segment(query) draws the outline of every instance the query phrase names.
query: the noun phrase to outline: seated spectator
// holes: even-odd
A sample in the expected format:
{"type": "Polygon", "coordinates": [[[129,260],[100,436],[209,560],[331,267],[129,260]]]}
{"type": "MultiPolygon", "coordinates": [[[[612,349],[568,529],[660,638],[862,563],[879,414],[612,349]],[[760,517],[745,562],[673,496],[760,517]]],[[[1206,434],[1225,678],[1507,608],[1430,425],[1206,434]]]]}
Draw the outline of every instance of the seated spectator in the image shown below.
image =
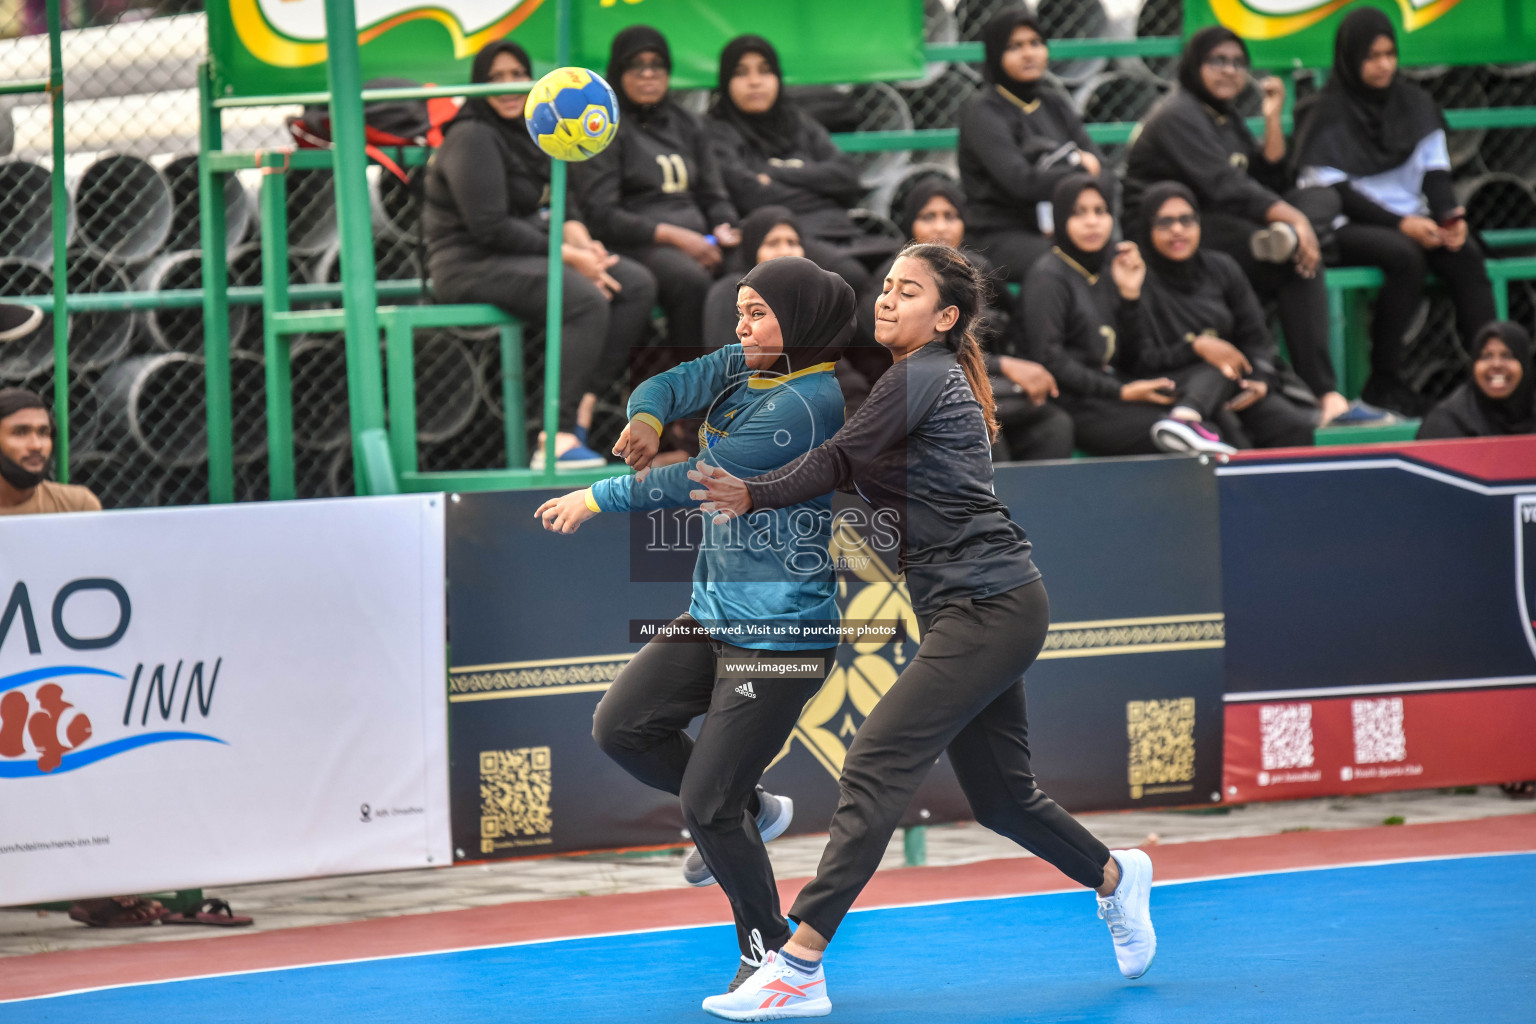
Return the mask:
{"type": "Polygon", "coordinates": [[[741,241],[726,261],[727,272],[710,287],[704,307],[704,347],[713,350],[736,341],[738,280],[759,263],[783,256],[806,257],[799,219],[784,205],[762,206],[745,217],[740,226],[741,241]]]}
{"type": "MultiPolygon", "coordinates": [[[[1202,361],[1177,369],[1176,376],[1133,380],[1118,374],[1115,362],[1142,345],[1143,319],[1142,300],[1147,267],[1135,242],[1111,243],[1115,224],[1105,197],[1095,178],[1079,173],[1061,181],[1056,188],[1053,201],[1056,245],[1031,268],[1025,284],[1024,303],[1029,310],[1028,349],[1053,376],[1060,392],[1059,404],[1071,417],[1076,446],[1091,455],[1153,454],[1163,449],[1153,441],[1153,428],[1169,416],[1179,387],[1189,391],[1226,390],[1218,369],[1202,361]]],[[[1187,407],[1178,414],[1189,422],[1188,430],[1210,432],[1201,416],[1187,407]]]]}
{"type": "MultiPolygon", "coordinates": [[[[1103,155],[1090,139],[1068,97],[1044,83],[1049,54],[1041,22],[1022,6],[996,14],[984,26],[986,82],[964,107],[959,128],[958,157],[961,181],[970,205],[968,226],[972,247],[987,257],[994,269],[1007,280],[1020,283],[1029,269],[1050,247],[1048,216],[1055,185],[1068,175],[1082,171],[1098,177],[1103,171],[1103,155]]],[[[1113,188],[1112,177],[1104,177],[1103,188],[1113,188]]]]}
{"type": "MultiPolygon", "coordinates": [[[[1057,382],[1040,363],[1021,357],[1017,316],[1011,314],[1014,304],[985,257],[964,246],[966,233],[965,202],[957,186],[946,178],[938,177],[922,181],[909,193],[898,216],[898,226],[914,242],[945,245],[959,250],[976,269],[983,283],[982,300],[975,331],[991,384],[1000,431],[993,453],[995,461],[1025,461],[1070,457],[1073,445],[1070,417],[1049,399],[1057,395],[1057,382]]],[[[868,328],[872,332],[876,293],[866,297],[860,317],[868,316],[868,328]]],[[[881,267],[879,281],[884,282],[895,259],[881,267]]]]}
{"type": "Polygon", "coordinates": [[[864,195],[857,165],[833,144],[826,129],[783,94],[779,57],[773,46],[760,36],[744,35],[730,41],[721,53],[717,96],[710,110],[707,131],[725,184],[737,209],[744,214],[766,206],[784,206],[795,214],[807,258],[843,277],[857,292],[867,287],[872,277],[859,257],[895,252],[894,242],[862,235],[847,213],[864,195]]]}
{"type": "MultiPolygon", "coordinates": [[[[1349,412],[1354,422],[1383,417],[1365,408],[1353,409],[1339,392],[1329,354],[1328,302],[1317,235],[1307,215],[1278,194],[1290,185],[1285,164],[1286,144],[1281,123],[1285,87],[1277,78],[1264,80],[1265,139],[1261,148],[1233,103],[1248,81],[1249,58],[1245,43],[1228,29],[1215,25],[1193,34],[1179,63],[1177,88],[1154,107],[1127,150],[1124,221],[1133,225],[1149,214],[1141,208],[1143,192],[1157,182],[1178,181],[1192,191],[1202,212],[1206,248],[1232,256],[1262,298],[1276,300],[1287,347],[1302,379],[1320,401],[1322,423],[1349,412]]],[[[1310,204],[1332,197],[1308,194],[1310,204]]]]}
{"type": "Polygon", "coordinates": [[[1281,364],[1271,342],[1256,294],[1234,259],[1222,252],[1203,249],[1200,212],[1193,192],[1180,183],[1163,182],[1144,190],[1141,242],[1149,268],[1141,299],[1146,323],[1137,345],[1127,348],[1122,365],[1138,377],[1165,373],[1178,383],[1178,394],[1170,418],[1153,429],[1159,443],[1172,450],[1211,450],[1200,430],[1186,429],[1190,419],[1215,420],[1227,442],[1238,448],[1312,445],[1316,415],[1308,389],[1281,364]],[[1181,376],[1189,367],[1210,366],[1220,372],[1189,380],[1181,376]]]}
{"type": "Polygon", "coordinates": [[[722,249],[737,245],[737,212],[725,190],[701,121],[669,98],[671,59],[667,41],[656,29],[638,24],[622,30],[613,39],[607,75],[616,92],[622,116],[615,139],[601,154],[572,167],[572,178],[593,235],[620,253],[636,259],[654,273],[658,286],[658,301],[666,314],[668,339],[676,348],[697,349],[703,345],[703,307],[709,288],[722,267],[722,249]]]}
{"type": "Polygon", "coordinates": [[[1412,415],[1423,413],[1424,402],[1400,376],[1399,365],[1408,330],[1430,270],[1448,285],[1455,303],[1458,331],[1464,343],[1495,316],[1494,299],[1480,244],[1469,236],[1465,211],[1453,192],[1444,117],[1426,91],[1399,75],[1395,32],[1387,16],[1375,8],[1361,7],[1344,17],[1336,36],[1333,68],[1323,89],[1297,106],[1296,152],[1302,186],[1332,187],[1339,194],[1346,223],[1336,229],[1338,264],[1379,266],[1385,275],[1371,321],[1371,373],[1362,393],[1367,402],[1412,415]]]}
{"type": "Polygon", "coordinates": [[[1496,321],[1485,325],[1474,340],[1472,376],[1426,415],[1417,434],[1417,439],[1434,439],[1536,434],[1536,374],[1531,337],[1522,326],[1508,321],[1496,321]]]}
{"type": "MultiPolygon", "coordinates": [[[[550,179],[551,161],[530,138],[523,120],[524,95],[470,98],[444,128],[445,138],[426,171],[422,220],[434,293],[439,302],[495,304],[532,326],[542,325],[546,316],[549,231],[540,214],[550,179]]],[[[578,419],[584,395],[603,391],[627,372],[632,349],[643,342],[657,289],[652,274],[634,260],[610,254],[592,239],[579,219],[568,219],[563,228],[563,312],[560,405],[556,452],[560,468],[601,467],[605,458],[585,445],[585,427],[578,419]]],[[[471,74],[474,83],[528,81],[532,64],[524,48],[508,39],[490,43],[475,56],[471,74]]],[[[543,436],[531,462],[536,470],[544,466],[543,436]]]]}
{"type": "Polygon", "coordinates": [[[53,419],[50,409],[40,396],[26,389],[13,387],[0,390],[0,515],[13,515],[100,511],[101,503],[90,490],[82,486],[56,483],[47,478],[53,451],[53,419]]]}

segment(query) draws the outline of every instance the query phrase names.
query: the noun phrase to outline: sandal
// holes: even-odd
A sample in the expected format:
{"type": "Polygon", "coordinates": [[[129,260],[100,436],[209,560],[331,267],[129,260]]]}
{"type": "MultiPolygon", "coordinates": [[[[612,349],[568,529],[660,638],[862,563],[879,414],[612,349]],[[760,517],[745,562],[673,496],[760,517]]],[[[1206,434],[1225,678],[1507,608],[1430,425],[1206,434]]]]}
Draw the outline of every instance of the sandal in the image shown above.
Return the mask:
{"type": "Polygon", "coordinates": [[[149,926],[166,918],[170,913],[159,901],[133,896],[83,900],[74,904],[68,912],[70,918],[91,927],[113,928],[149,926]]]}
{"type": "Polygon", "coordinates": [[[173,913],[165,918],[165,924],[184,924],[235,927],[252,925],[253,921],[252,917],[233,915],[229,902],[218,898],[210,898],[204,900],[195,907],[180,913],[173,913]]]}
{"type": "Polygon", "coordinates": [[[1503,783],[1500,788],[1510,799],[1531,799],[1536,798],[1536,781],[1527,781],[1503,783]]]}

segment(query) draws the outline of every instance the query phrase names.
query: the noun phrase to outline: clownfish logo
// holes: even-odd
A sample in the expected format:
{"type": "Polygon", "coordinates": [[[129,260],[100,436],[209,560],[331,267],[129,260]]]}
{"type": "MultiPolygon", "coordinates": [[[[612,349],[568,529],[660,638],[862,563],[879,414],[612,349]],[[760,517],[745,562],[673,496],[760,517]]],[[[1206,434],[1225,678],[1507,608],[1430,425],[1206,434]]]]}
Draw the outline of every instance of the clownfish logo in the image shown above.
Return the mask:
{"type": "Polygon", "coordinates": [[[608,125],[608,119],[606,113],[597,107],[589,110],[585,118],[583,127],[587,135],[594,138],[599,137],[606,132],[608,125]]]}
{"type": "MultiPolygon", "coordinates": [[[[1211,10],[1219,22],[1245,39],[1255,41],[1281,38],[1301,32],[1356,2],[1356,0],[1209,0],[1211,10]]],[[[1397,0],[1404,30],[1409,33],[1419,30],[1439,19],[1463,0],[1397,0]]]]}
{"type": "Polygon", "coordinates": [[[0,696],[0,756],[13,758],[36,753],[38,772],[49,773],[59,767],[65,751],[81,748],[92,736],[92,728],[90,718],[63,699],[63,688],[58,684],[50,683],[37,689],[35,712],[24,693],[13,691],[0,696]],[[32,744],[29,752],[27,740],[32,744]]]}

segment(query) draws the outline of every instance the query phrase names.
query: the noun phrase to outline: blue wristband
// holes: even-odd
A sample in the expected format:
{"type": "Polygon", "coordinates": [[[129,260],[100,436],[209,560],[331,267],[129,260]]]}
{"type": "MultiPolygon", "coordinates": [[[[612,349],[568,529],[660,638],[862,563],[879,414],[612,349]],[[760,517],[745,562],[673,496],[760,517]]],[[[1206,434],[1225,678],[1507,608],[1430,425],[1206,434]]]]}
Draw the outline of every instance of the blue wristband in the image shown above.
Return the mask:
{"type": "Polygon", "coordinates": [[[704,240],[709,244],[718,246],[718,238],[713,234],[708,234],[704,236],[704,240]]]}

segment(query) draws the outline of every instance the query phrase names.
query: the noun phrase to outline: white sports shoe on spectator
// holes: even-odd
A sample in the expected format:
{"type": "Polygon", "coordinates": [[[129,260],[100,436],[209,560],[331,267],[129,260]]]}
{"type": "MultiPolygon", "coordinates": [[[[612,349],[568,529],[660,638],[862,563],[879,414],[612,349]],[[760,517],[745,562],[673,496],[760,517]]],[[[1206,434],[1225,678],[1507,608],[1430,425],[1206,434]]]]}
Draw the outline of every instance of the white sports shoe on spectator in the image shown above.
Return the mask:
{"type": "Polygon", "coordinates": [[[1140,849],[1110,851],[1121,869],[1121,878],[1113,894],[1109,898],[1098,897],[1098,916],[1106,921],[1111,934],[1120,971],[1128,979],[1140,978],[1149,968],[1156,953],[1156,939],[1150,915],[1149,901],[1153,870],[1149,856],[1140,849]]]}
{"type": "Polygon", "coordinates": [[[1157,421],[1151,428],[1152,440],[1160,450],[1177,453],[1189,452],[1228,455],[1236,454],[1237,449],[1221,441],[1220,437],[1203,424],[1174,419],[1170,417],[1157,421]]]}
{"type": "Polygon", "coordinates": [[[784,960],[778,953],[771,951],[765,954],[762,965],[734,991],[704,999],[701,1007],[712,1015],[733,1021],[763,1021],[827,1016],[832,1010],[827,993],[823,966],[819,962],[813,975],[805,974],[784,960]]]}

